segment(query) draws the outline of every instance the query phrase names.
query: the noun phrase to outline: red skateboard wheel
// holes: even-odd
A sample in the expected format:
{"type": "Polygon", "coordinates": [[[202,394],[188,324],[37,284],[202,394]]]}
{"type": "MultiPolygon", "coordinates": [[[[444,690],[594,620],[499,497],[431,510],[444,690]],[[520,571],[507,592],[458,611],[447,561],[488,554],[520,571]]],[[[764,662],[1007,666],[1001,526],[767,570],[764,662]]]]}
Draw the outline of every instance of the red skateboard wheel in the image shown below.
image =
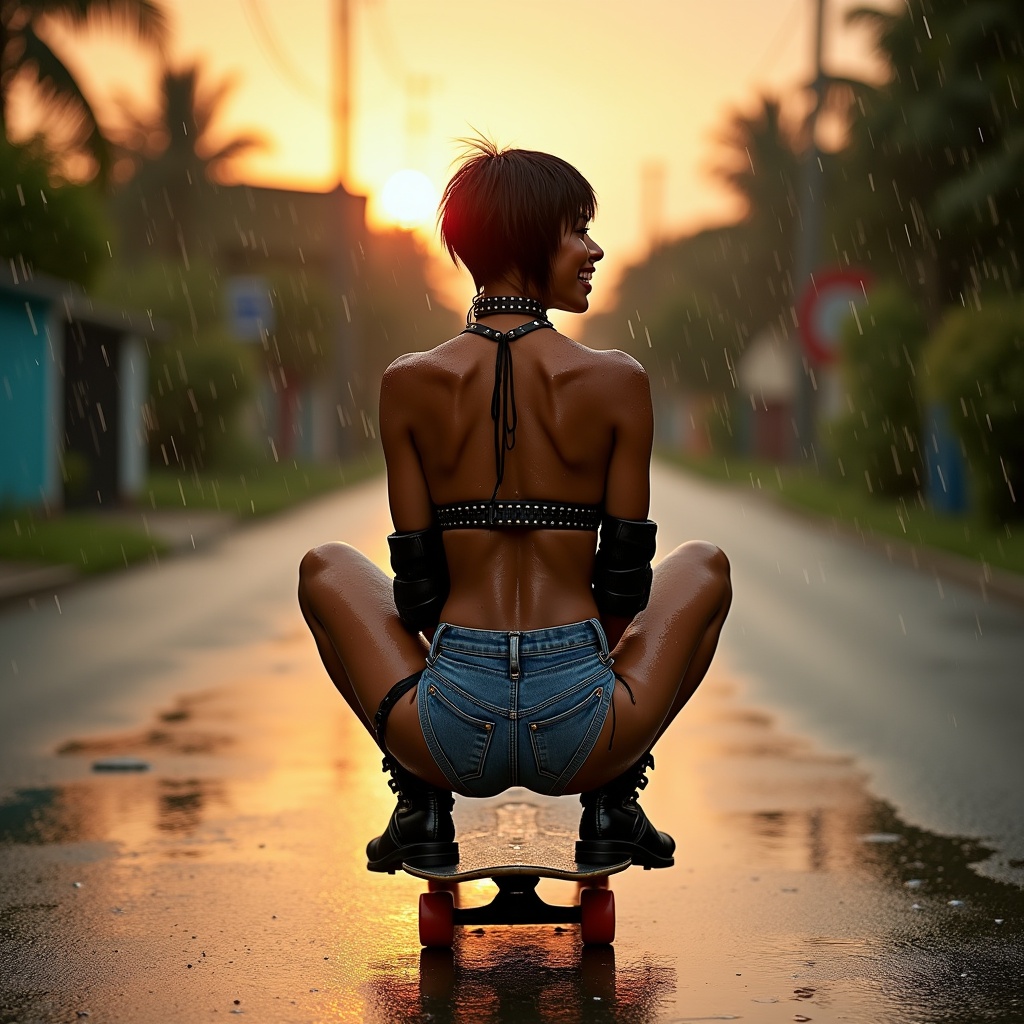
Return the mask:
{"type": "Polygon", "coordinates": [[[433,948],[451,948],[454,937],[454,927],[453,898],[450,891],[436,891],[421,894],[419,900],[419,938],[423,946],[433,948]]]}
{"type": "Polygon", "coordinates": [[[582,940],[585,945],[598,945],[613,943],[615,935],[615,917],[614,894],[609,888],[587,888],[582,890],[580,898],[581,916],[581,932],[582,940]]]}

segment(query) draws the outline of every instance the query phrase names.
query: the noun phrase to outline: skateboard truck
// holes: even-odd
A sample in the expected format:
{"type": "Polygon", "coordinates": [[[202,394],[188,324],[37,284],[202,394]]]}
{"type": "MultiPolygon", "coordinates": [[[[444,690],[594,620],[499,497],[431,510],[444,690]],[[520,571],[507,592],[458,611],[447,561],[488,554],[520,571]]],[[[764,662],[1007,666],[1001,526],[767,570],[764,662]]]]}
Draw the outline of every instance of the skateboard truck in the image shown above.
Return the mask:
{"type": "MultiPolygon", "coordinates": [[[[491,902],[484,906],[464,908],[455,906],[452,892],[448,889],[440,889],[421,894],[419,902],[419,937],[422,945],[429,947],[452,947],[456,926],[473,927],[486,925],[561,924],[580,925],[582,942],[587,946],[612,943],[615,935],[615,915],[614,894],[606,887],[598,887],[608,874],[628,866],[628,861],[621,864],[597,868],[581,865],[578,872],[524,873],[496,874],[491,877],[498,890],[491,902]],[[580,903],[573,905],[550,904],[541,899],[536,890],[541,877],[572,878],[588,886],[580,890],[580,903]]],[[[455,884],[455,879],[440,879],[435,875],[414,868],[409,872],[445,884],[455,884]]]]}
{"type": "Polygon", "coordinates": [[[562,906],[548,904],[538,896],[536,890],[540,879],[536,876],[499,876],[493,880],[499,889],[491,903],[481,907],[467,908],[453,908],[454,923],[459,925],[516,924],[580,924],[581,910],[580,905],[562,906]]]}
{"type": "Polygon", "coordinates": [[[631,866],[628,855],[613,863],[579,862],[572,854],[577,828],[558,802],[525,793],[517,799],[483,800],[466,808],[470,819],[460,834],[460,861],[456,864],[431,866],[407,861],[400,866],[409,874],[429,882],[431,890],[419,896],[419,938],[424,947],[448,948],[453,945],[455,928],[491,925],[579,925],[584,945],[611,944],[615,934],[615,901],[606,878],[631,866]],[[498,888],[491,902],[484,906],[456,907],[453,892],[459,883],[489,878],[498,888]],[[541,877],[574,882],[580,887],[578,902],[571,905],[547,904],[536,892],[541,877]]]}

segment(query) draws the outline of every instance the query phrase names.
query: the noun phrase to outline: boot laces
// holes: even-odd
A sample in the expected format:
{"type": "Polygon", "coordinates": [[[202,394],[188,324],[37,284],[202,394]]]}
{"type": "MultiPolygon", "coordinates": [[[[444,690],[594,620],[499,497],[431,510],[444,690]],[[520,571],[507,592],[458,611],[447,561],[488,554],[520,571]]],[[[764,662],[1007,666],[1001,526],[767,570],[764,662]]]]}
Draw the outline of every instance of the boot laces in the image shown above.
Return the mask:
{"type": "Polygon", "coordinates": [[[408,795],[403,792],[402,786],[398,778],[398,770],[397,765],[390,756],[385,756],[382,761],[382,771],[388,773],[390,777],[387,782],[388,786],[395,795],[401,808],[406,808],[412,805],[408,795]]]}
{"type": "Polygon", "coordinates": [[[632,803],[636,803],[639,798],[639,793],[647,787],[650,781],[647,777],[646,773],[648,769],[653,769],[655,765],[653,755],[648,753],[639,761],[635,767],[635,773],[629,781],[631,792],[627,798],[627,802],[632,803]]]}

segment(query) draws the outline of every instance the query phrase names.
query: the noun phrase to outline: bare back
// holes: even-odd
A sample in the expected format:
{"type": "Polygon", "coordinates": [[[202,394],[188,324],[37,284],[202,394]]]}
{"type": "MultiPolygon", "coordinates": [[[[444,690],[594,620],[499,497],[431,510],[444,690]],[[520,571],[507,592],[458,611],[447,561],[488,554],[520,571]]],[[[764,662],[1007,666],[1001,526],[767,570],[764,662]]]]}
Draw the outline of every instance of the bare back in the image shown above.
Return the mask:
{"type": "MultiPolygon", "coordinates": [[[[648,513],[652,420],[649,387],[643,367],[625,353],[592,351],[551,330],[537,330],[511,343],[517,423],[514,448],[507,453],[499,499],[544,500],[603,505],[608,513],[624,518],[643,519],[648,513]]],[[[495,371],[496,344],[477,335],[464,334],[430,351],[403,356],[388,369],[382,383],[380,413],[392,515],[397,530],[423,529],[431,524],[433,504],[490,499],[496,480],[494,426],[490,411],[495,371]]],[[[442,620],[481,629],[532,629],[586,619],[598,615],[589,589],[597,536],[591,531],[500,528],[449,530],[444,536],[452,585],[442,620]]],[[[508,331],[518,320],[509,317],[495,328],[508,331]]]]}

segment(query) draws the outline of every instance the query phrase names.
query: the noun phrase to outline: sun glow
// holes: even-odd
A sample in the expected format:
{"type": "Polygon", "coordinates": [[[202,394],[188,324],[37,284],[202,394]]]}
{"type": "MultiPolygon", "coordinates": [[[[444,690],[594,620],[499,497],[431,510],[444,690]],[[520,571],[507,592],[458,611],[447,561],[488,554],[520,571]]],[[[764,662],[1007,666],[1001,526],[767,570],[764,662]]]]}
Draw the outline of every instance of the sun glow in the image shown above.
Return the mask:
{"type": "Polygon", "coordinates": [[[383,213],[387,220],[405,229],[410,229],[431,224],[434,218],[438,201],[438,193],[430,179],[420,171],[412,169],[403,169],[393,174],[387,181],[380,192],[379,201],[383,213]]]}

